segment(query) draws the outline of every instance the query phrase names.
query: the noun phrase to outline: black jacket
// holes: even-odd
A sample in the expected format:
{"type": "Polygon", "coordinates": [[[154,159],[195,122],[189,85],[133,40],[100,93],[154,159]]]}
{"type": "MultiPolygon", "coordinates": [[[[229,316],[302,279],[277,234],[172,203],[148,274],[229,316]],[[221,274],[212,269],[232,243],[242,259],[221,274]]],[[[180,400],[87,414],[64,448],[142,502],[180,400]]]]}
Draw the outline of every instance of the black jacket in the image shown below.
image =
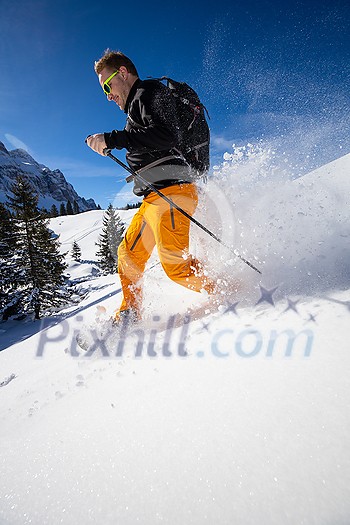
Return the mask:
{"type": "Polygon", "coordinates": [[[179,141],[174,98],[169,95],[168,88],[158,81],[154,80],[143,80],[137,79],[130,90],[124,111],[128,115],[124,130],[120,131],[115,130],[104,134],[107,148],[127,149],[126,158],[130,167],[134,170],[138,170],[164,158],[163,164],[169,164],[186,165],[185,161],[177,156],[176,152],[172,151],[179,141]]]}

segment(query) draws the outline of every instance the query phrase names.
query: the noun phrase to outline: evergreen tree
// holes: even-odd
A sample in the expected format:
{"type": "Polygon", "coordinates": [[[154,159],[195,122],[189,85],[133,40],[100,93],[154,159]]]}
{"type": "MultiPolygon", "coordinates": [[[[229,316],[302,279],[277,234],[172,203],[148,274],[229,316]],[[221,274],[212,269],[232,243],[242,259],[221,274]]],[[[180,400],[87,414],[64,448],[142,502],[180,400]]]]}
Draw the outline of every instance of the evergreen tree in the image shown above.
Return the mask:
{"type": "Polygon", "coordinates": [[[58,217],[59,214],[58,211],[57,207],[54,203],[51,207],[50,212],[50,216],[51,218],[58,217]]]}
{"type": "Polygon", "coordinates": [[[81,260],[81,249],[77,242],[74,240],[72,247],[71,254],[72,258],[77,262],[80,262],[81,260]]]}
{"type": "Polygon", "coordinates": [[[125,229],[125,227],[112,205],[110,203],[104,215],[102,233],[100,236],[99,241],[96,243],[99,248],[96,254],[100,265],[102,269],[105,273],[116,273],[118,264],[117,251],[118,247],[122,240],[125,229]]]}
{"type": "Polygon", "coordinates": [[[79,206],[76,200],[74,200],[73,205],[73,210],[74,214],[79,214],[80,212],[79,206]]]}
{"type": "Polygon", "coordinates": [[[16,285],[20,293],[21,304],[25,312],[35,311],[35,318],[39,319],[42,308],[58,306],[66,297],[61,287],[63,283],[63,273],[66,267],[63,261],[64,255],[59,254],[59,243],[58,238],[52,238],[48,225],[48,219],[44,218],[37,208],[38,196],[33,190],[28,180],[18,176],[11,188],[14,197],[9,197],[9,206],[13,211],[13,216],[17,226],[16,251],[18,274],[16,285]]]}
{"type": "Polygon", "coordinates": [[[72,215],[74,214],[72,205],[70,201],[68,201],[67,204],[66,209],[67,215],[72,215]]]}
{"type": "Polygon", "coordinates": [[[20,308],[20,300],[17,293],[16,286],[19,271],[16,267],[16,255],[15,251],[16,247],[17,229],[15,221],[13,220],[9,211],[4,204],[0,203],[0,310],[3,320],[7,320],[9,316],[16,314],[20,308]]]}
{"type": "Polygon", "coordinates": [[[64,202],[62,202],[60,206],[60,208],[59,215],[62,216],[66,216],[67,214],[66,208],[64,202]]]}

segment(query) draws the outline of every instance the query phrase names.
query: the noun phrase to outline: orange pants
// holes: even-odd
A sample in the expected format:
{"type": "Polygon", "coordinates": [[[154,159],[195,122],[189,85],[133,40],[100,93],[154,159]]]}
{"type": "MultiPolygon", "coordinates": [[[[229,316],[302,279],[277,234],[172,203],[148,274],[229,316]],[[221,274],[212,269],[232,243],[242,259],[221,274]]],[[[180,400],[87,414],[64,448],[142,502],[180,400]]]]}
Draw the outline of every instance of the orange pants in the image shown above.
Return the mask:
{"type": "MultiPolygon", "coordinates": [[[[200,263],[188,253],[189,241],[190,220],[154,192],[144,198],[139,211],[135,214],[122,242],[118,249],[118,269],[123,292],[123,299],[119,311],[133,308],[139,315],[142,303],[142,287],[141,280],[145,266],[155,246],[157,246],[159,258],[163,268],[169,278],[187,288],[197,291],[205,290],[209,293],[214,292],[214,283],[202,274],[200,263]]],[[[189,214],[193,214],[197,206],[198,200],[197,191],[194,184],[178,184],[161,190],[162,193],[168,197],[189,214]]]]}

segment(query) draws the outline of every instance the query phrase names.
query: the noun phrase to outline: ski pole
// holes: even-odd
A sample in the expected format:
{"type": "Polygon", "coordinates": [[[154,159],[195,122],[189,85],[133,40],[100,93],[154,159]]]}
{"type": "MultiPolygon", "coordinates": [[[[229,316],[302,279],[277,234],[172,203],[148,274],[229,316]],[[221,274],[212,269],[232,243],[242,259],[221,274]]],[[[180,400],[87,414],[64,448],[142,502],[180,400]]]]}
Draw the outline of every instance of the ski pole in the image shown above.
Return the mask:
{"type": "MultiPolygon", "coordinates": [[[[146,186],[162,198],[182,214],[222,245],[248,266],[260,274],[263,273],[246,259],[239,254],[237,250],[233,249],[198,221],[179,206],[171,199],[158,190],[153,184],[149,182],[134,170],[125,164],[112,154],[110,149],[106,148],[104,150],[104,154],[110,158],[122,167],[146,186]]],[[[129,183],[129,176],[127,180],[129,183]]]]}

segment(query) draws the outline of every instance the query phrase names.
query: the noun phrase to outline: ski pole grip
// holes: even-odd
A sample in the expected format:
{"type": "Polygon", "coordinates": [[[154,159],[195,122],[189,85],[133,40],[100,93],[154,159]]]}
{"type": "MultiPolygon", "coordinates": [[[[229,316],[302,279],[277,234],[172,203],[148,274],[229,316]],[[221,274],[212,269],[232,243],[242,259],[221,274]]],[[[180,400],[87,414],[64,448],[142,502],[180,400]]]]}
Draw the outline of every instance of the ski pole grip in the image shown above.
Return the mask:
{"type": "Polygon", "coordinates": [[[91,134],[89,135],[85,138],[85,142],[87,145],[87,141],[90,136],[93,136],[91,134]]]}
{"type": "Polygon", "coordinates": [[[110,154],[112,150],[108,148],[104,148],[103,150],[103,154],[107,156],[109,155],[107,154],[110,154]]]}

